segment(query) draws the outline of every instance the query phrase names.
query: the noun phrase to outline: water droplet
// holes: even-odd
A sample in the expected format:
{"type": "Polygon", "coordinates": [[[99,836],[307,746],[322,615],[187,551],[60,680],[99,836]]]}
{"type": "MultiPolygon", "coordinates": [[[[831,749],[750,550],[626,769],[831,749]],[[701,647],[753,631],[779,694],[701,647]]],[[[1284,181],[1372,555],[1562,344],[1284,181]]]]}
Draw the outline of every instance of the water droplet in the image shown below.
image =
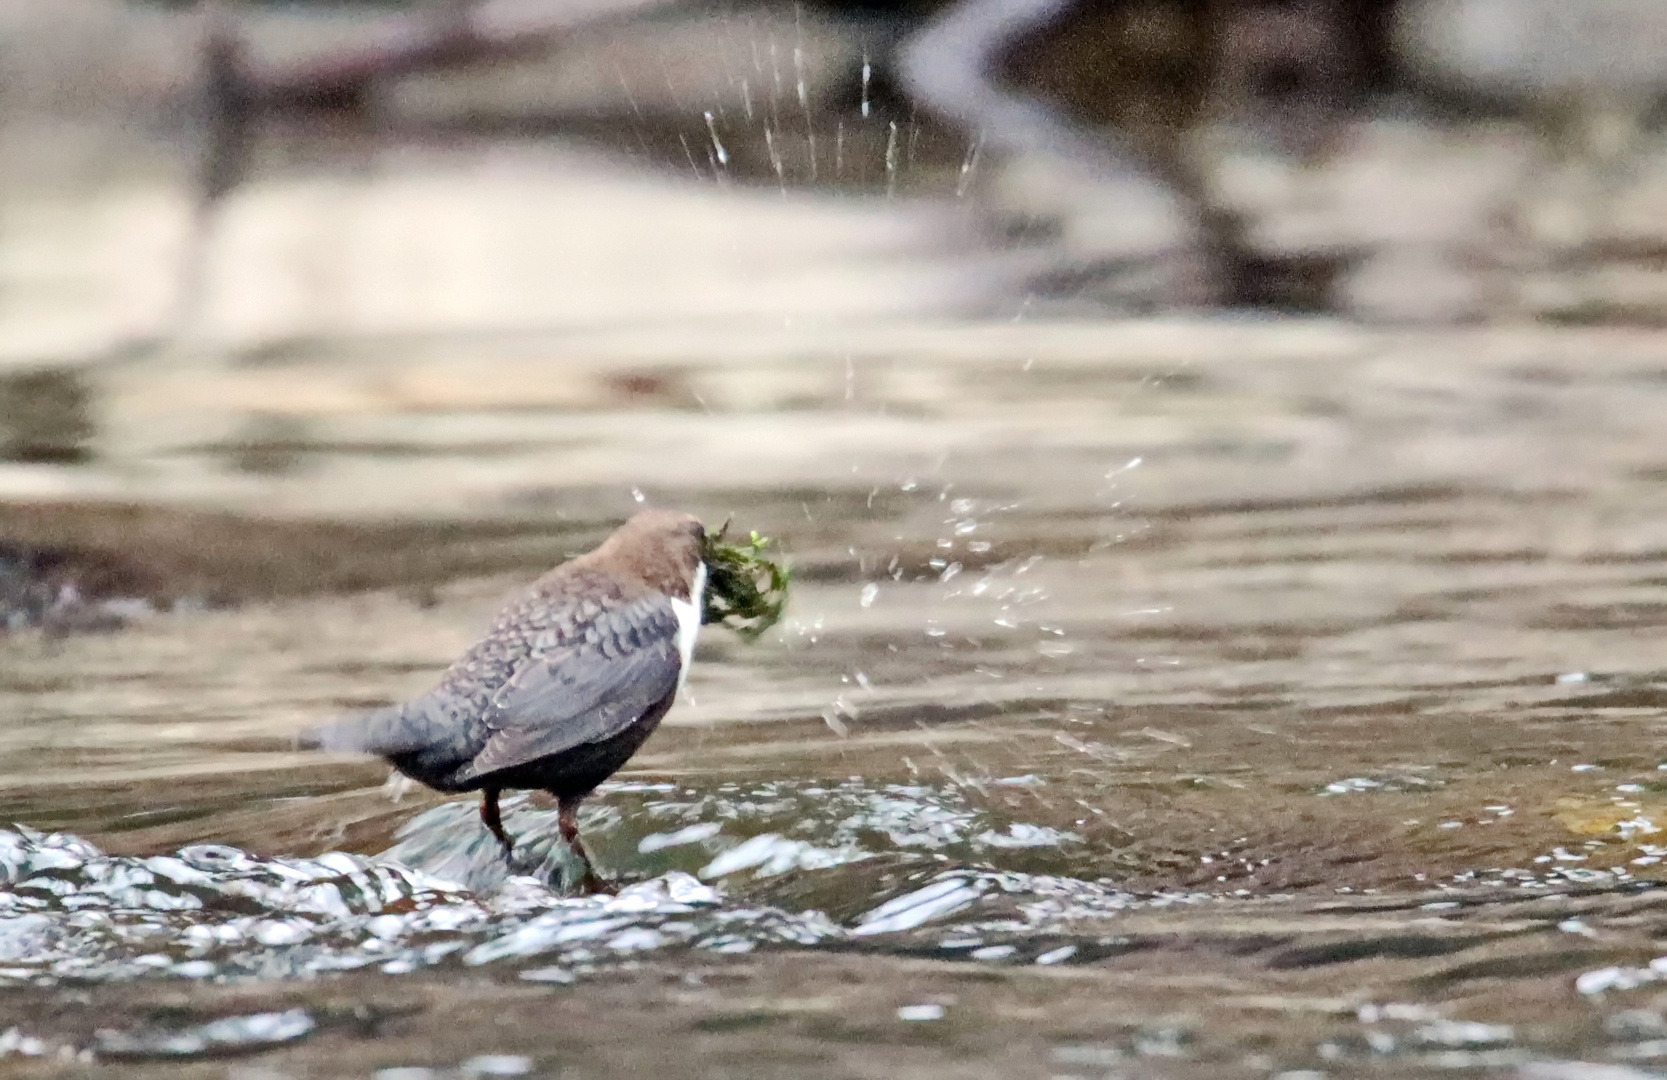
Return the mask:
{"type": "Polygon", "coordinates": [[[863,586],[860,595],[859,602],[861,607],[866,609],[872,606],[879,593],[879,585],[873,582],[869,582],[863,586]]]}
{"type": "Polygon", "coordinates": [[[961,166],[956,192],[957,198],[964,198],[968,192],[980,158],[984,142],[984,136],[981,131],[971,144],[961,166]]]}
{"type": "Polygon", "coordinates": [[[896,121],[891,121],[888,127],[888,134],[884,157],[885,168],[887,179],[887,197],[894,196],[898,174],[898,145],[899,127],[896,121]]]}
{"type": "Polygon", "coordinates": [[[712,111],[705,111],[704,116],[718,164],[728,165],[730,158],[716,131],[714,115],[712,111]]]}

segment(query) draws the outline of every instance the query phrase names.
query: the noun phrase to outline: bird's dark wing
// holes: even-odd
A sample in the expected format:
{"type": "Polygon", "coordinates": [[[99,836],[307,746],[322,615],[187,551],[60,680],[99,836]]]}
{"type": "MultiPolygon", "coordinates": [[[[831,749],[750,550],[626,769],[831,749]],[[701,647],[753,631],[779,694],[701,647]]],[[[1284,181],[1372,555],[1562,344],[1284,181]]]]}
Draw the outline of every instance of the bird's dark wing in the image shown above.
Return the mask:
{"type": "Polygon", "coordinates": [[[667,597],[655,595],[604,610],[565,643],[526,658],[493,696],[485,720],[489,734],[484,747],[455,773],[452,781],[460,783],[617,735],[676,690],[681,662],[677,647],[678,618],[667,597]]]}

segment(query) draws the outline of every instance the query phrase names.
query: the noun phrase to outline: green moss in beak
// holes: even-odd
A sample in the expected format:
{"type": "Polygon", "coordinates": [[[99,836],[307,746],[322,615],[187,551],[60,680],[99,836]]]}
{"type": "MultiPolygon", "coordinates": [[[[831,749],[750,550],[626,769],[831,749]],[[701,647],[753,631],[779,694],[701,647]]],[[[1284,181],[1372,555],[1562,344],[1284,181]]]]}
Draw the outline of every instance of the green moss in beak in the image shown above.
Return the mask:
{"type": "Polygon", "coordinates": [[[785,607],[791,572],[783,563],[766,557],[763,552],[773,542],[754,531],[743,544],[726,543],[725,538],[729,525],[727,521],[719,531],[704,538],[703,556],[708,572],[702,621],[707,624],[725,624],[747,641],[754,641],[779,620],[785,607]]]}

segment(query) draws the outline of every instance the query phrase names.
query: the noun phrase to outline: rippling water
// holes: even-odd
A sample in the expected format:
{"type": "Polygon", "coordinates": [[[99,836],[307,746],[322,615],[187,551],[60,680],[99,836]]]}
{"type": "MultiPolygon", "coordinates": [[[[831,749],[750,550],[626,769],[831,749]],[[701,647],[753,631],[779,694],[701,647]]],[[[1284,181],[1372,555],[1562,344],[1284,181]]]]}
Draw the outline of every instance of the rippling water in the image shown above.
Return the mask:
{"type": "MultiPolygon", "coordinates": [[[[1457,1070],[1547,1068],[1567,1033],[1546,1026],[1456,1018],[1444,1001],[1456,987],[1517,982],[1563,971],[1570,993],[1598,1007],[1604,1050],[1611,1059],[1667,1057],[1667,1021],[1638,1005],[1667,979],[1667,955],[1646,962],[1599,963],[1641,953],[1615,940],[1614,926],[1667,928],[1667,908],[1650,887],[1581,878],[1510,882],[1518,897],[1474,887],[1452,890],[1453,898],[1276,903],[1202,893],[1134,894],[1105,882],[965,865],[978,857],[1050,841],[1012,821],[998,832],[951,797],[922,787],[837,785],[834,797],[849,814],[804,828],[802,801],[831,793],[773,785],[706,798],[671,785],[624,785],[611,823],[592,818],[592,830],[619,846],[628,830],[639,852],[652,855],[691,847],[682,861],[697,862],[716,851],[697,875],[674,868],[624,886],[614,896],[571,897],[550,886],[548,877],[488,872],[462,818],[467,807],[439,806],[407,822],[394,852],[263,858],[226,845],[194,844],[169,855],[105,856],[86,841],[22,828],[0,832],[0,981],[36,991],[140,982],[247,985],[248,980],[311,980],[373,970],[384,977],[472,971],[540,986],[595,985],[649,962],[697,971],[700,954],[720,963],[754,955],[802,956],[804,949],[968,965],[993,971],[1112,968],[1148,981],[1157,1000],[1193,983],[1173,969],[1197,962],[1228,998],[1215,1004],[1331,1017],[1325,1038],[1313,1038],[1306,1054],[1329,1066],[1457,1070]],[[1336,965],[1377,972],[1341,998],[1266,995],[1245,1000],[1231,969],[1245,963],[1282,982],[1309,982],[1336,965]],[[820,891],[834,907],[852,894],[842,869],[861,859],[888,859],[888,874],[867,881],[865,907],[840,918],[801,903],[820,891]],[[797,821],[803,831],[845,839],[839,852],[754,830],[797,821]],[[789,875],[797,902],[766,902],[770,880],[789,875]],[[411,865],[447,865],[474,880],[473,888],[411,865]],[[1423,1004],[1360,992],[1375,981],[1381,988],[1397,987],[1423,1004]],[[1410,968],[1383,985],[1385,963],[1410,968]]],[[[100,1028],[89,1045],[49,1044],[14,1027],[0,1035],[0,1055],[42,1056],[51,1048],[88,1061],[174,1060],[238,1053],[306,1039],[319,1022],[305,1006],[221,1016],[185,1024],[156,1018],[130,1028],[100,1028]]],[[[1056,1064],[1106,1066],[1132,1060],[1220,1062],[1222,1038],[1242,1038],[1181,1015],[1134,1025],[1118,1039],[1093,1043],[1059,1043],[1051,1053],[1056,1064]]],[[[897,1007],[898,1023],[940,1023],[946,1006],[936,1001],[897,1007]]],[[[520,825],[535,851],[549,815],[517,806],[510,828],[520,825]]],[[[531,1069],[531,1058],[498,1056],[506,1069],[531,1069]]]]}
{"type": "MultiPolygon", "coordinates": [[[[0,860],[0,1054],[68,1068],[253,1052],[285,1075],[363,1076],[408,1065],[473,1076],[500,1066],[553,1075],[578,1061],[602,1075],[778,1067],[810,1075],[1267,1076],[1290,1070],[1621,1080],[1667,1061],[1667,835],[1661,743],[1666,361],[1655,342],[1607,335],[1382,337],[1318,325],[1139,329],[1041,324],[866,341],[852,360],[681,358],[673,382],[697,388],[715,416],[633,401],[596,414],[501,412],[530,442],[483,452],[477,410],[321,416],[305,470],[261,483],[327,518],[359,499],[375,509],[418,482],[463,523],[320,521],[39,506],[6,520],[25,542],[109,546],[202,602],[134,608],[121,632],[57,638],[26,630],[0,640],[0,860]],[[552,812],[535,796],[505,804],[521,858],[507,866],[471,803],[390,785],[380,763],[294,754],[289,735],[308,722],[420,692],[481,627],[503,594],[629,510],[638,473],[661,479],[645,496],[783,536],[800,571],[788,622],[756,647],[706,633],[684,699],[628,771],[587,803],[582,828],[617,897],[569,898],[552,812]],[[721,387],[769,375],[801,412],[749,413],[721,387]],[[429,446],[422,467],[354,442],[394,431],[429,446]],[[687,436],[677,459],[636,446],[647,415],[687,436]]],[[[238,504],[245,478],[210,444],[141,458],[143,474],[238,504]]],[[[247,400],[271,366],[198,371],[204,401],[247,400]]],[[[384,360],[344,355],[308,377],[366,381],[384,360]]],[[[115,390],[128,409],[155,391],[115,390]]]]}
{"type": "Polygon", "coordinates": [[[159,856],[108,856],[76,837],[21,829],[2,834],[6,916],[0,927],[0,977],[27,984],[165,976],[193,979],[299,977],[371,966],[391,975],[445,963],[473,966],[538,957],[550,965],[521,977],[563,983],[642,953],[693,948],[733,955],[772,945],[935,948],[952,957],[1057,963],[1103,956],[1108,941],[1093,935],[1062,945],[1073,924],[1139,908],[1208,901],[1204,894],[1139,897],[1101,882],[999,869],[985,861],[991,854],[1070,844],[1078,838],[1024,822],[995,823],[952,792],[908,784],[873,788],[852,780],[829,788],[770,785],[702,794],[666,785],[613,785],[606,814],[592,814],[587,829],[599,854],[635,841],[634,879],[614,896],[575,897],[564,894],[555,815],[509,802],[505,823],[521,839],[517,866],[510,868],[468,804],[448,802],[402,825],[396,847],[376,858],[333,851],[313,858],[261,858],[230,846],[198,844],[159,856]],[[884,872],[854,887],[843,865],[883,859],[884,872]],[[772,879],[791,878],[787,899],[767,904],[772,879]]]}

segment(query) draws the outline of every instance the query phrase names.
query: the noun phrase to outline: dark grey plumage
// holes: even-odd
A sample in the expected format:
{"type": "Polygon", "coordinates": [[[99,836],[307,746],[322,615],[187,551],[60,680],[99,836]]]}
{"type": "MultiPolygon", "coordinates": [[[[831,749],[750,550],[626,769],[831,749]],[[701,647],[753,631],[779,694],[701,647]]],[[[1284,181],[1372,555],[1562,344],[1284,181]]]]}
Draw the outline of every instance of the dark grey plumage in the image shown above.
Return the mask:
{"type": "MultiPolygon", "coordinates": [[[[677,619],[667,597],[659,594],[626,601],[616,584],[592,574],[573,574],[562,583],[577,586],[581,599],[537,591],[502,612],[487,635],[447,671],[437,688],[412,701],[322,729],[317,741],[324,749],[368,751],[394,758],[401,771],[440,791],[454,792],[479,789],[484,778],[508,768],[527,767],[580,745],[602,741],[620,733],[675,690],[681,664],[676,647],[677,619]]],[[[564,775],[559,759],[544,764],[554,782],[564,775]]]]}
{"type": "Polygon", "coordinates": [[[510,854],[513,848],[498,819],[497,793],[504,788],[543,789],[558,797],[562,833],[586,865],[587,886],[599,886],[577,835],[576,812],[580,800],[627,761],[653,731],[673,703],[698,629],[704,573],[700,555],[704,533],[695,518],[667,511],[643,511],[596,549],[549,572],[500,613],[487,634],[448,669],[435,689],[412,701],[312,730],[301,737],[304,744],[328,750],[370,752],[383,756],[400,772],[440,791],[483,791],[482,818],[510,854]]]}

